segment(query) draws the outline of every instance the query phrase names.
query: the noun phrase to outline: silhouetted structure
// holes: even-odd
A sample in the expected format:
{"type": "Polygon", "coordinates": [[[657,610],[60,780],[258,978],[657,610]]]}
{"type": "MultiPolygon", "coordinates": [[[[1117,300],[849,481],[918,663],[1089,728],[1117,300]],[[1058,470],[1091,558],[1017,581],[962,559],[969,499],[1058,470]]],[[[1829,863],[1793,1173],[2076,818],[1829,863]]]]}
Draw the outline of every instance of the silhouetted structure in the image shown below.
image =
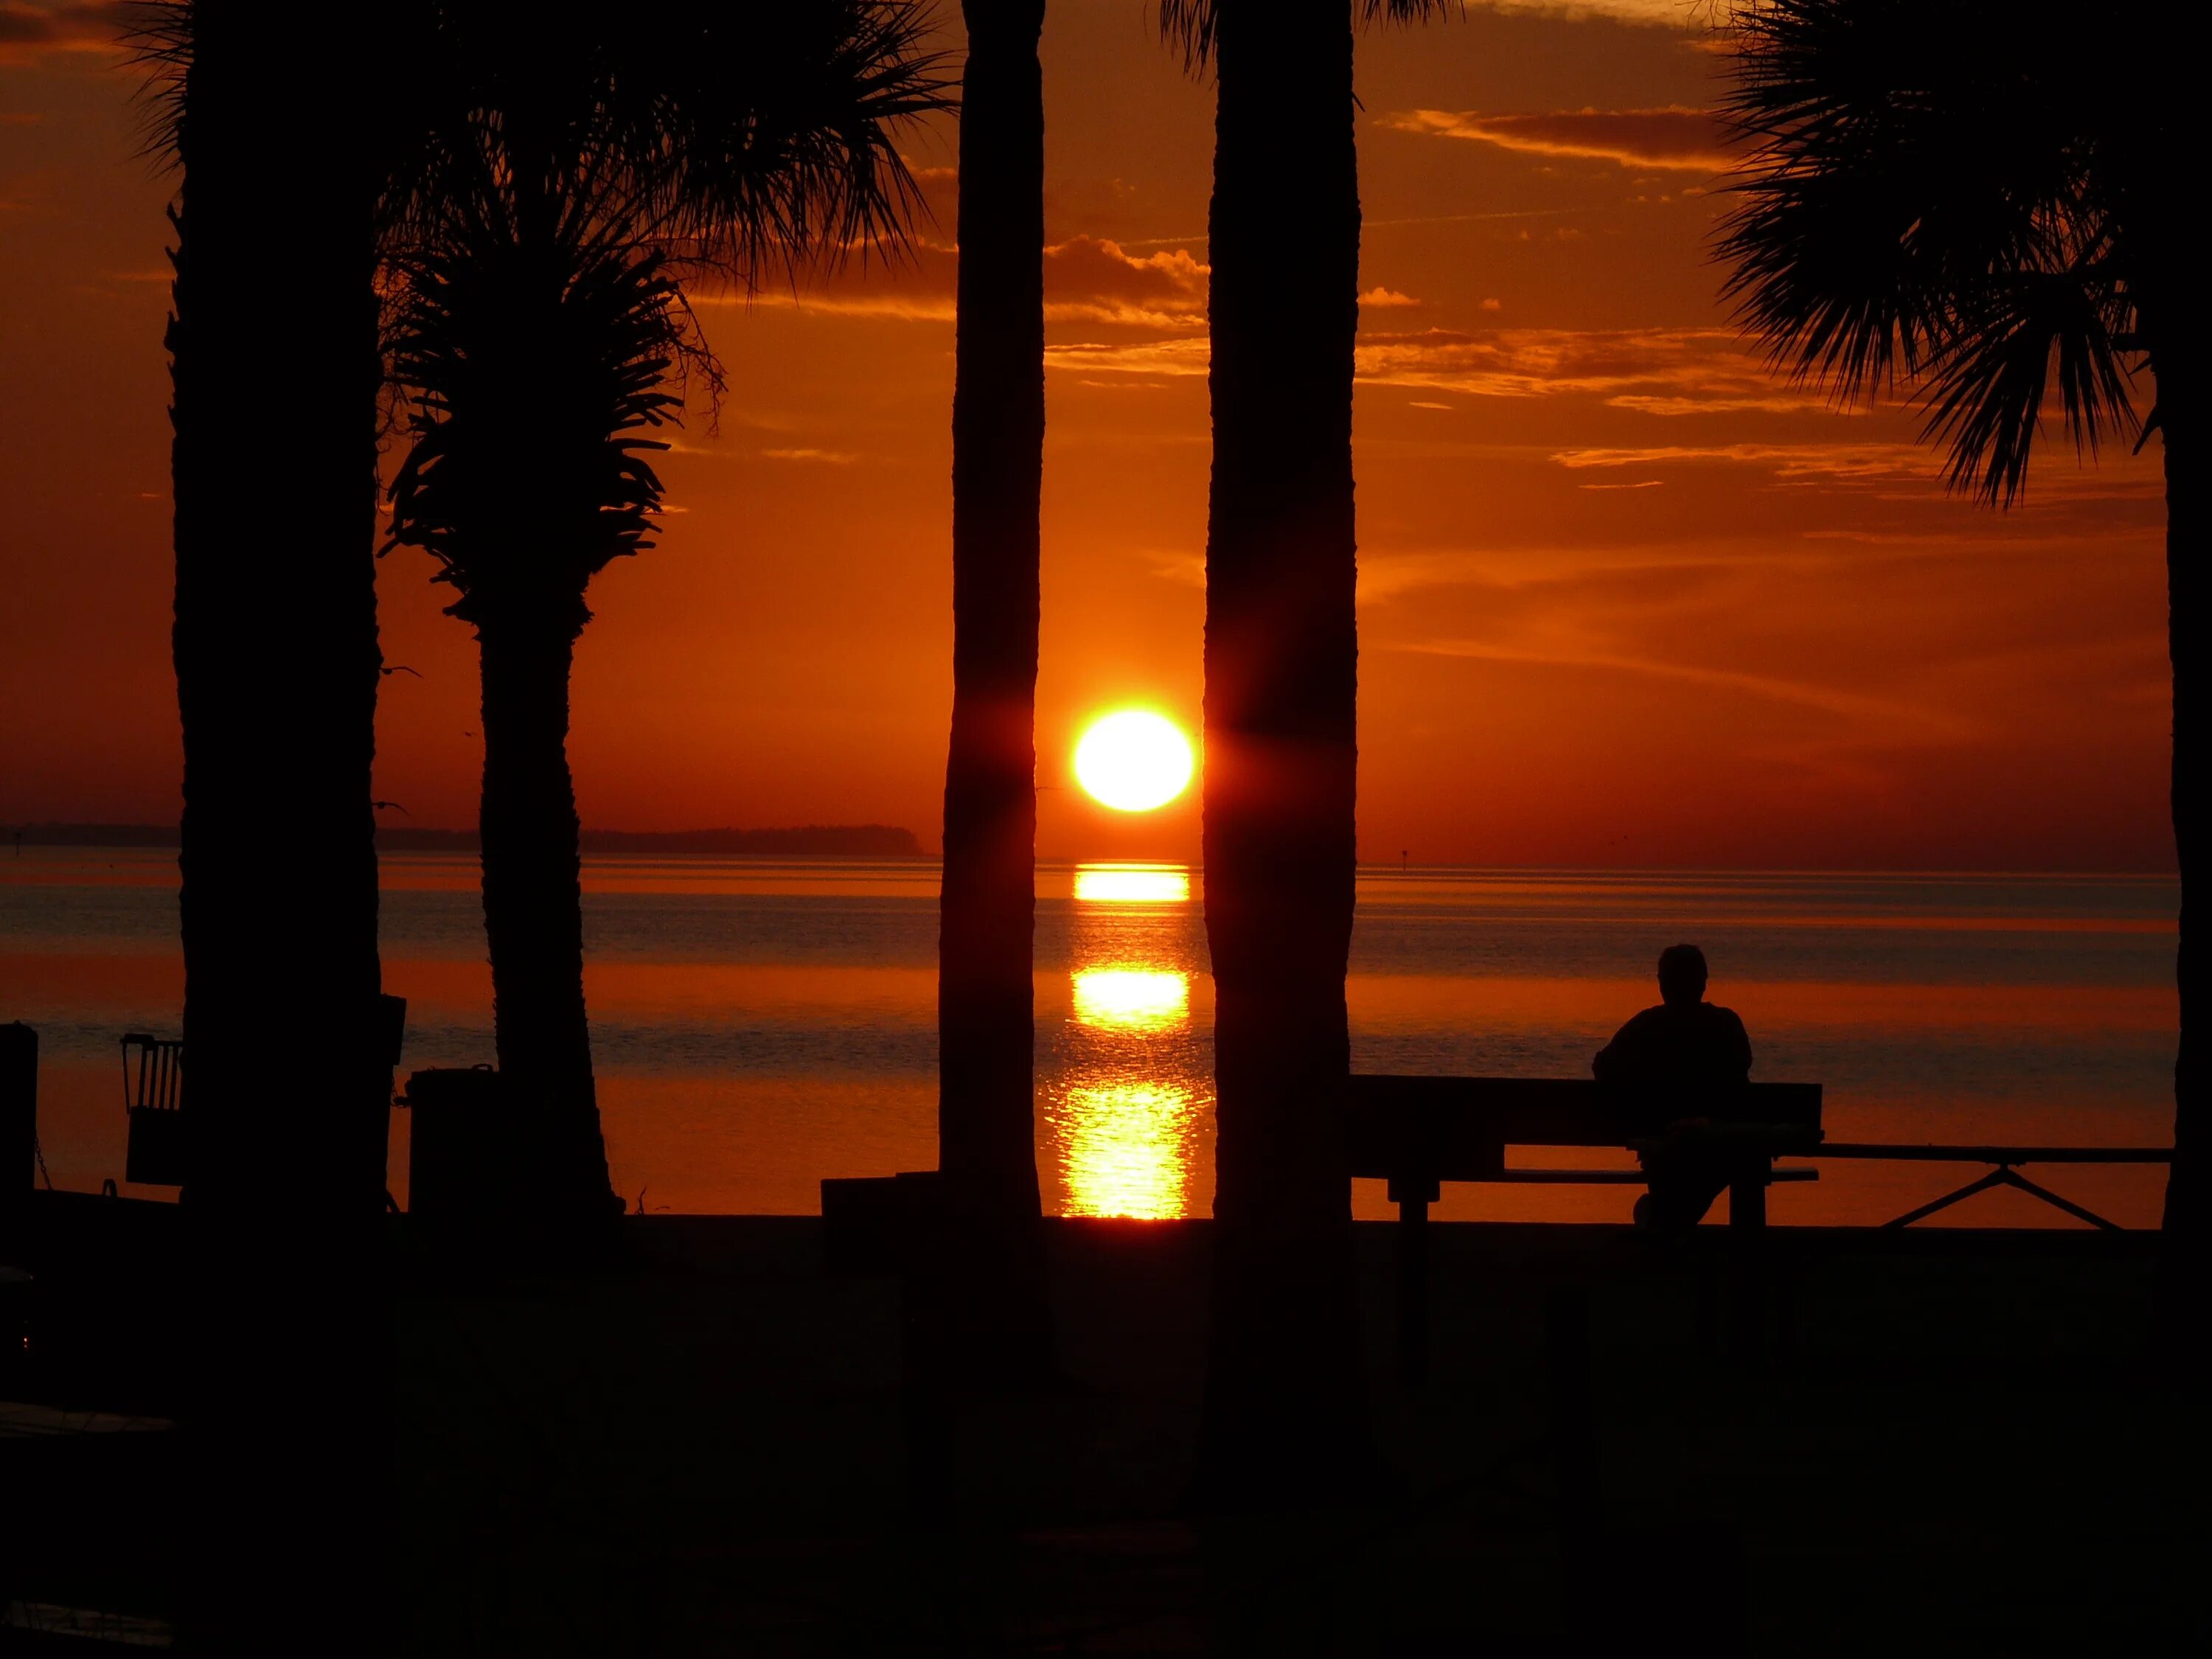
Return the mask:
{"type": "Polygon", "coordinates": [[[121,1038],[125,1091],[128,1119],[125,1178],[135,1184],[183,1186],[187,1180],[188,1133],[184,1107],[183,1042],[141,1033],[127,1033],[121,1038]]]}
{"type": "Polygon", "coordinates": [[[1995,503],[2018,500],[2055,365],[2058,407],[2078,452],[2154,427],[2166,455],[2170,657],[2173,673],[2172,816],[2185,900],[2177,972],[2181,1005],[2173,1165],[2165,1211],[2167,1232],[2188,1241],[2201,1304],[2208,1225],[2199,1145],[2206,994],[2191,947],[2185,891],[2205,862],[2191,778],[2204,773],[2206,713],[2199,678],[2206,611],[2192,462],[2206,351],[2195,272],[2192,106],[2178,79],[2192,61],[2173,8],[2146,15],[2124,30],[2084,33],[2069,9],[1987,0],[1770,0],[1741,9],[1730,118],[1753,147],[1721,246],[1743,321],[1794,377],[1826,381],[1848,399],[1876,395],[1897,375],[1917,381],[1929,416],[1927,435],[1948,446],[1950,482],[1995,503]],[[2152,372],[2156,399],[2146,424],[2136,416],[2129,380],[2138,365],[2152,372]]]}
{"type": "MultiPolygon", "coordinates": [[[[1671,1088],[1610,1085],[1592,1079],[1361,1074],[1352,1077],[1346,1097],[1348,1168],[1353,1177],[1384,1180],[1388,1199],[1398,1207],[1400,1369],[1409,1378],[1419,1378],[1427,1365],[1430,1209],[1447,1182],[1512,1185],[1644,1185],[1648,1172],[1615,1168],[1548,1168],[1507,1159],[1515,1149],[1575,1146],[1644,1149],[1674,1140],[1666,1127],[1680,1113],[1679,1097],[1671,1088]]],[[[1741,1233],[1765,1228],[1765,1190],[1771,1182],[1816,1179],[1813,1169],[1774,1169],[1775,1156],[1810,1157],[1821,1142],[1822,1085],[1771,1083],[1736,1087],[1746,1121],[1713,1133],[1732,1193],[1730,1224],[1741,1233]]]]}
{"type": "Polygon", "coordinates": [[[1209,225],[1213,460],[1207,547],[1203,848],[1207,929],[1216,991],[1218,1267],[1199,1489],[1209,1503],[1301,1501],[1364,1479],[1372,1461],[1354,1361],[1349,1203],[1337,1098],[1350,1061],[1344,986],[1354,902],[1357,674],[1356,560],[1351,435],[1360,228],[1352,79],[1353,19],[1425,15],[1422,0],[1164,0],[1163,26],[1217,76],[1216,153],[1209,225]],[[1282,258],[1282,226],[1308,227],[1297,258],[1282,258]]]}
{"type": "Polygon", "coordinates": [[[1035,696],[1039,651],[1040,508],[1045,415],[1042,258],[1044,113],[1038,50],[1044,0],[963,0],[968,40],[960,124],[958,319],[953,422],[953,706],[945,785],[939,989],[940,1166],[954,1230],[970,1230],[977,1273],[968,1298],[979,1360],[1018,1373],[1042,1373],[1052,1363],[1037,1226],[1041,1210],[1035,1153],[1033,959],[1036,814],[1035,696]]]}
{"type": "Polygon", "coordinates": [[[608,27],[549,28],[539,7],[510,0],[454,11],[444,20],[440,69],[450,80],[394,270],[400,291],[392,353],[395,379],[410,392],[413,446],[392,488],[394,540],[428,550],[462,597],[449,611],[475,628],[482,654],[485,760],[481,833],[497,1053],[518,1108],[540,1115],[535,1189],[549,1218],[570,1227],[615,1212],[598,1111],[582,984],[579,827],[566,750],[569,676],[589,582],[613,560],[650,547],[662,486],[647,457],[666,445],[646,434],[679,416],[678,367],[720,383],[668,262],[672,248],[740,280],[900,233],[911,185],[890,136],[897,121],[937,106],[939,82],[915,47],[921,15],[888,0],[848,0],[750,16],[740,31],[708,0],[674,0],[608,27]]]}
{"type": "MultiPolygon", "coordinates": [[[[923,857],[924,848],[914,831],[899,826],[882,824],[811,824],[754,829],[724,827],[669,831],[627,831],[582,829],[579,843],[584,854],[781,855],[899,859],[923,857]]],[[[18,844],[60,847],[154,848],[178,847],[180,839],[176,825],[41,823],[15,832],[18,844]]],[[[376,846],[386,851],[477,851],[482,842],[478,830],[383,824],[377,828],[376,846]]],[[[267,835],[283,835],[287,828],[282,823],[264,827],[267,835]]]]}
{"type": "Polygon", "coordinates": [[[208,1506],[186,1545],[196,1551],[189,1636],[209,1651],[263,1652],[309,1628],[332,1653],[380,1649],[384,1326],[379,1286],[386,1079],[374,1039],[380,981],[370,779],[379,655],[374,585],[376,335],[372,64],[366,52],[335,53],[307,75],[274,44],[298,26],[295,9],[268,0],[197,0],[155,12],[149,51],[170,72],[158,140],[179,162],[172,323],[175,582],[174,649],[184,758],[181,870],[185,1038],[192,1055],[197,1150],[187,1193],[196,1363],[190,1392],[191,1492],[208,1506]]]}
{"type": "Polygon", "coordinates": [[[639,452],[666,447],[638,434],[668,420],[681,399],[663,388],[684,314],[658,256],[606,240],[582,206],[551,194],[584,161],[532,155],[486,161],[483,176],[444,209],[433,246],[408,261],[408,289],[394,352],[397,375],[416,392],[416,442],[392,487],[394,539],[428,550],[463,597],[448,611],[473,626],[481,648],[484,759],[481,817],[483,908],[494,984],[495,1042],[503,1074],[538,1119],[538,1137],[515,1142],[548,1214],[574,1223],[614,1207],[599,1118],[583,991],[580,830],[566,746],[572,649],[588,617],[584,587],[611,559],[647,549],[660,482],[639,452]],[[547,196],[524,203],[504,199],[520,180],[545,183],[547,196]]]}
{"type": "Polygon", "coordinates": [[[0,1267],[17,1266],[27,1237],[30,1194],[36,1182],[38,1068],[39,1043],[36,1030],[20,1022],[0,1023],[0,1267]]]}
{"type": "MultiPolygon", "coordinates": [[[[1728,1116],[1753,1062],[1743,1022],[1734,1012],[1704,1001],[1709,967],[1700,949],[1686,944],[1670,946],[1658,957],[1657,974],[1662,1000],[1631,1018],[1591,1062],[1597,1080],[1636,1090],[1662,1090],[1672,1096],[1684,1115],[1705,1119],[1728,1116]]],[[[1635,1212],[1639,1224],[1669,1228],[1695,1225],[1731,1179],[1730,1167],[1708,1148],[1685,1142],[1657,1146],[1640,1156],[1650,1176],[1649,1191],[1638,1200],[1635,1212]]]]}

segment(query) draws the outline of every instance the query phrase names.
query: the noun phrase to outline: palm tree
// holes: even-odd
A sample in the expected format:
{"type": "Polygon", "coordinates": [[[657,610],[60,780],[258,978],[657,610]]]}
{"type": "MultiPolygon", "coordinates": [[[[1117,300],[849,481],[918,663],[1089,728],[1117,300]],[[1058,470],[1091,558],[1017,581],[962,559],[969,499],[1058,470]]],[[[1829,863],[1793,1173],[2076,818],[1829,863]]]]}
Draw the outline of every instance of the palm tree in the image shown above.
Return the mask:
{"type": "Polygon", "coordinates": [[[970,1285],[968,1351],[992,1370],[1035,1373],[1050,1367],[1050,1336],[1043,1296],[1033,1112],[1035,783],[1035,694],[1039,652],[1040,509],[1044,425],[1042,287],[1044,118],[1038,49],[1045,0],[963,0],[969,39],[960,124],[958,317],[953,428],[954,702],[945,799],[939,987],[940,1167],[996,1285],[970,1285]]]}
{"type": "Polygon", "coordinates": [[[2169,646],[2173,679],[2172,812],[2185,899],[2178,969],[2182,1027],[2175,1073],[2175,1157],[2165,1205],[2166,1231],[2198,1257],[2206,1231],[2194,1054],[2202,1051],[2206,992],[2194,973],[2185,896],[2191,873],[2203,874],[2190,778],[2203,770],[2205,723],[2192,644],[2206,615],[2194,562],[2188,453],[2203,326],[2187,290],[2194,151],[2172,76],[2188,54],[2133,30],[2107,60],[2070,8],[1978,0],[1759,0],[1740,7],[1730,117],[1752,148],[1719,245],[1742,320],[1787,374],[1857,401],[1906,381],[1927,411],[1926,437],[1947,446],[1951,484],[2002,507],[2019,500],[2051,389],[2065,430],[2082,456],[2114,439],[2160,437],[2166,478],[2169,646]],[[2156,389],[2148,422],[2138,420],[2131,392],[2143,370],[2156,389]]]}
{"type": "Polygon", "coordinates": [[[676,0],[580,35],[538,27],[524,0],[447,8],[430,139],[409,179],[392,348],[392,376],[410,392],[413,446],[392,488],[392,540],[430,551],[481,645],[485,763],[481,823],[485,919],[494,980],[495,1047],[512,1092],[536,1121],[523,1187],[547,1221],[570,1229],[613,1212],[584,1006],[578,823],[566,749],[569,672],[590,581],[614,559],[648,548],[662,489],[647,455],[665,445],[644,434],[679,412],[670,373],[685,364],[720,384],[678,285],[680,270],[714,270],[742,279],[900,237],[914,190],[891,133],[943,102],[933,62],[915,46],[927,14],[906,0],[839,0],[733,21],[713,0],[676,0]]]}
{"type": "Polygon", "coordinates": [[[1351,444],[1360,226],[1352,72],[1354,23],[1419,19],[1440,9],[1436,0],[1161,0],[1162,24],[1194,66],[1211,62],[1217,79],[1217,142],[1210,234],[1213,464],[1207,546],[1203,850],[1207,931],[1216,986],[1218,1265],[1199,1491],[1212,1502],[1297,1501],[1363,1480],[1372,1458],[1359,1401],[1347,1176],[1338,1114],[1350,1053],[1344,986],[1354,904],[1357,670],[1356,544],[1351,444]],[[1282,257],[1282,228],[1301,227],[1297,258],[1282,257]]]}
{"type": "Polygon", "coordinates": [[[346,1605],[362,1614],[328,1633],[335,1651],[379,1650],[383,1337],[380,1265],[389,1071],[376,1033],[380,974],[370,772],[380,655],[374,596],[376,97],[366,62],[340,55],[305,75],[271,45],[297,27],[291,8],[271,0],[197,0],[139,9],[136,40],[153,75],[152,145],[180,168],[171,319],[175,660],[184,756],[180,905],[193,1145],[183,1209],[193,1258],[187,1431],[193,1492],[222,1496],[226,1524],[204,1528],[185,1626],[210,1650],[262,1651],[346,1605]]]}
{"type": "Polygon", "coordinates": [[[604,1214],[613,1201],[599,1121],[583,994],[579,824],[566,750],[572,647],[591,615],[583,599],[588,581],[614,559],[647,548],[662,487],[642,452],[666,447],[636,434],[665,422],[681,398],[663,387],[681,336],[677,290],[659,258],[611,241],[585,216],[559,211],[547,234],[530,237],[495,198],[454,207],[439,243],[410,262],[408,294],[392,346],[394,377],[416,391],[413,445],[392,487],[394,538],[427,550],[461,597],[448,611],[475,628],[483,660],[482,896],[494,978],[495,1036],[501,1072],[536,1120],[520,1186],[556,1216],[604,1214]]]}

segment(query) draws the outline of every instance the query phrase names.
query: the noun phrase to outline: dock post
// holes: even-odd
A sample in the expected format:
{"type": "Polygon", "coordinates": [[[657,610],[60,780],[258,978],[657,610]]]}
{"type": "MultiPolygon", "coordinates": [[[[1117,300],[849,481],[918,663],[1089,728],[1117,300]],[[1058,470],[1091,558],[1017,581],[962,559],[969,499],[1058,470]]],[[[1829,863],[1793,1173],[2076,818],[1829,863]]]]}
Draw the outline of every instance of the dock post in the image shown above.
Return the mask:
{"type": "Polygon", "coordinates": [[[30,1198],[37,1179],[37,1128],[38,1044],[36,1030],[22,1023],[0,1024],[0,1265],[27,1245],[30,1198]]]}

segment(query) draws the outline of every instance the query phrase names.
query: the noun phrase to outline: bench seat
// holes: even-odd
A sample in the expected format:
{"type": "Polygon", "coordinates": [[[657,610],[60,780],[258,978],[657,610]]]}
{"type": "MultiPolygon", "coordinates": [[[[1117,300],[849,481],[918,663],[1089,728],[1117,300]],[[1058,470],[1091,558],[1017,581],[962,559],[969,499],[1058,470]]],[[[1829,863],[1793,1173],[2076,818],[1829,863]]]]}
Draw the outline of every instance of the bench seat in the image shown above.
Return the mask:
{"type": "Polygon", "coordinates": [[[1724,1161],[1730,1174],[1730,1228],[1747,1235],[1764,1229],[1767,1184],[1818,1178],[1814,1169],[1775,1170],[1773,1158],[1814,1152],[1821,1139],[1822,1087],[1812,1084],[1752,1083],[1719,1091],[1638,1088],[1586,1079],[1502,1079],[1366,1074],[1350,1078],[1344,1127],[1352,1177],[1386,1180],[1389,1199],[1398,1206],[1399,1319],[1401,1368],[1413,1379],[1426,1369],[1427,1212],[1446,1181],[1503,1184],[1644,1185],[1643,1169],[1556,1170],[1509,1166],[1508,1147],[1608,1147],[1644,1152],[1668,1144],[1698,1143],[1724,1161]],[[1698,1127],[1678,1130],[1684,1120],[1698,1121],[1698,1127]]]}

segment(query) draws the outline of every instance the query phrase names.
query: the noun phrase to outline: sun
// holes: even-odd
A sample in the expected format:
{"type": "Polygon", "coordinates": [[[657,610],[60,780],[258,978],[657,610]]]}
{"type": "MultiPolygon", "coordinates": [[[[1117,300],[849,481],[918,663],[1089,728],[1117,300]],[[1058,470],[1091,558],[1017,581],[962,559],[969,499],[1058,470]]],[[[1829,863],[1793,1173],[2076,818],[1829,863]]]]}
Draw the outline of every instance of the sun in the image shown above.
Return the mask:
{"type": "Polygon", "coordinates": [[[1191,745],[1182,732],[1164,716],[1145,709],[1125,709],[1104,715],[1090,725],[1078,744],[1074,762],[1076,775],[1083,787],[1103,805],[1125,812],[1148,811],[1166,805],[1185,791],[1195,766],[1191,745]]]}

